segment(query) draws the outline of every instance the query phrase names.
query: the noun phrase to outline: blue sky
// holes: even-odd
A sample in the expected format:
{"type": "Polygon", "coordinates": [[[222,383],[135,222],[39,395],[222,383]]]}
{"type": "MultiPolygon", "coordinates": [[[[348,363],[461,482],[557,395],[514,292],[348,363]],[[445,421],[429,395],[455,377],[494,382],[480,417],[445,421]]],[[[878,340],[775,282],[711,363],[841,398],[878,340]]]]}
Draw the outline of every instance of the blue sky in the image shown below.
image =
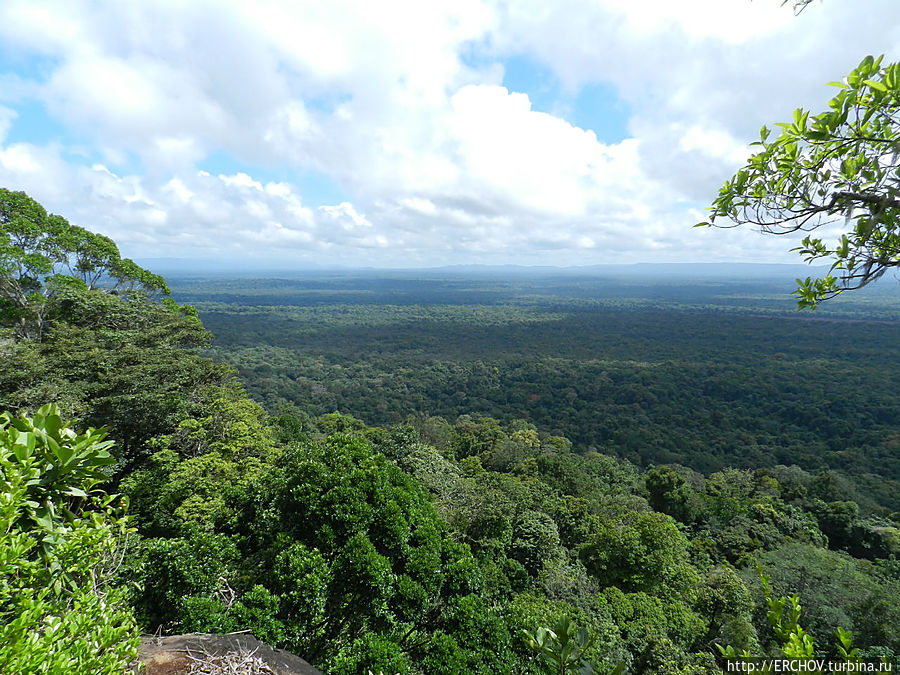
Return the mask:
{"type": "Polygon", "coordinates": [[[840,78],[868,52],[899,57],[900,9],[893,0],[868,0],[866,13],[850,0],[815,3],[797,17],[777,0],[649,0],[633,4],[609,0],[506,3],[488,0],[368,3],[356,0],[298,3],[286,0],[119,3],[112,0],[9,0],[0,5],[0,186],[26,191],[52,211],[116,239],[125,254],[138,258],[167,257],[269,260],[291,265],[417,266],[468,263],[561,265],[653,261],[795,262],[790,242],[744,229],[713,231],[692,229],[722,182],[745,160],[760,126],[787,119],[798,105],[820,110],[832,93],[823,83],[840,78]]]}
{"type": "Polygon", "coordinates": [[[560,80],[551,68],[526,55],[515,55],[500,60],[504,72],[502,83],[509,91],[524,93],[528,95],[533,110],[555,115],[580,128],[593,131],[599,140],[608,144],[618,143],[628,137],[628,120],[630,112],[628,104],[619,97],[617,89],[609,83],[587,83],[576,91],[565,91],[560,80]]]}

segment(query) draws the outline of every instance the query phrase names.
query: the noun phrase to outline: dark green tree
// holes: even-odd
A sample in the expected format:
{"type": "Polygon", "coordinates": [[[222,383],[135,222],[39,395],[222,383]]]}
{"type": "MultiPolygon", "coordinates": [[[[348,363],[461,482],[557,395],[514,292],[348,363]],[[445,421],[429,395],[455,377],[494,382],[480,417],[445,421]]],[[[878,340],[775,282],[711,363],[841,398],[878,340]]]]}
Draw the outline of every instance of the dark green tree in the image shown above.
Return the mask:
{"type": "Polygon", "coordinates": [[[556,555],[560,541],[559,533],[556,524],[550,516],[540,511],[525,511],[512,522],[512,540],[509,549],[509,556],[521,563],[530,574],[535,575],[556,555]]]}
{"type": "Polygon", "coordinates": [[[670,515],[677,520],[688,525],[693,524],[705,516],[703,503],[699,495],[687,485],[685,479],[671,467],[664,466],[650,469],[645,474],[645,484],[649,494],[649,503],[656,510],[670,515]]]}
{"type": "Polygon", "coordinates": [[[232,379],[231,368],[202,358],[191,348],[206,344],[210,337],[191,308],[178,306],[174,301],[154,302],[138,292],[126,296],[81,288],[65,288],[53,298],[55,321],[45,330],[42,342],[26,339],[0,344],[0,404],[15,410],[33,410],[46,400],[55,400],[67,415],[77,416],[96,426],[106,425],[117,440],[117,457],[126,469],[139,459],[145,442],[156,435],[168,433],[200,403],[205,401],[207,388],[221,385],[232,379]]]}

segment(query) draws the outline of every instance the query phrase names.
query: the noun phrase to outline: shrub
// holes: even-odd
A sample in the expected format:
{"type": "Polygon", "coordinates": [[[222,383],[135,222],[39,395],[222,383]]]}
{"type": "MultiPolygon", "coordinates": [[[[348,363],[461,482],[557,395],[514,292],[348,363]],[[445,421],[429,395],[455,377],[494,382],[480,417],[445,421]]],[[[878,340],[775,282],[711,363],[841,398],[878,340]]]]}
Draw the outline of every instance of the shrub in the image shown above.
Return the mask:
{"type": "Polygon", "coordinates": [[[121,674],[136,657],[139,634],[122,590],[108,587],[104,581],[115,562],[119,537],[127,533],[127,520],[116,499],[95,487],[106,478],[99,467],[113,463],[102,431],[89,430],[79,435],[63,423],[55,406],[44,406],[31,418],[0,414],[0,671],[6,675],[50,673],[95,673],[99,675],[121,674]]]}

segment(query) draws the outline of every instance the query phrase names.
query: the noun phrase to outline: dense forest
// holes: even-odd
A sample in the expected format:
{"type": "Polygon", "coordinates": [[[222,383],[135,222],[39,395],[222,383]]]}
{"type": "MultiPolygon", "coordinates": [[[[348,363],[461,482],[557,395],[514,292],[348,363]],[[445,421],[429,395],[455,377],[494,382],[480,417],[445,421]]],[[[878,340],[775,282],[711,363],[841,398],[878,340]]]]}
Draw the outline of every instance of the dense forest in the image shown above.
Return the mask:
{"type": "Polygon", "coordinates": [[[139,651],[150,635],[245,633],[303,658],[327,675],[714,675],[724,672],[894,672],[900,652],[900,128],[900,66],[876,54],[898,51],[890,4],[825,3],[828,15],[803,14],[813,0],[782,0],[774,10],[660,3],[649,12],[622,2],[518,7],[513,3],[224,3],[214,11],[194,3],[6,3],[1,24],[0,169],[5,183],[33,190],[138,253],[209,256],[198,264],[132,261],[109,239],[51,213],[24,192],[0,187],[0,675],[118,675],[141,672],[139,651]],[[781,237],[804,266],[626,264],[563,268],[466,266],[410,270],[292,269],[352,260],[360,265],[470,261],[775,260],[780,245],[755,250],[747,230],[781,237]],[[876,51],[835,82],[821,112],[797,108],[789,121],[761,127],[746,162],[730,176],[747,135],[790,97],[815,101],[810,81],[862,47],[876,51]],[[249,272],[254,258],[289,269],[249,272]],[[722,247],[711,228],[738,228],[722,247]],[[246,269],[216,271],[228,255],[246,269]]]}
{"type": "Polygon", "coordinates": [[[4,487],[0,509],[0,672],[119,672],[134,656],[138,632],[250,631],[268,643],[298,653],[328,673],[715,673],[726,653],[892,657],[900,650],[900,524],[896,512],[898,413],[895,401],[898,326],[887,308],[870,321],[860,307],[838,306],[812,320],[742,295],[736,285],[690,296],[674,287],[613,298],[607,282],[570,281],[428,280],[196,281],[172,284],[121,257],[114,243],[47,214],[22,193],[2,192],[7,234],[0,313],[0,466],[4,487]]]}
{"type": "Polygon", "coordinates": [[[801,315],[785,293],[790,280],[738,279],[701,283],[671,276],[654,280],[590,275],[511,278],[509,273],[479,278],[453,273],[424,272],[417,279],[409,273],[348,276],[333,279],[172,281],[177,296],[194,304],[216,339],[206,354],[236,366],[250,393],[271,411],[283,406],[313,416],[341,410],[374,424],[396,424],[415,414],[454,420],[464,414],[486,415],[508,423],[519,418],[572,441],[576,452],[601,451],[639,465],[679,463],[706,474],[728,467],[749,469],[784,464],[814,472],[839,471],[843,497],[859,502],[865,512],[884,515],[900,509],[900,463],[896,450],[900,406],[896,399],[900,325],[890,317],[897,307],[886,288],[801,315]]]}

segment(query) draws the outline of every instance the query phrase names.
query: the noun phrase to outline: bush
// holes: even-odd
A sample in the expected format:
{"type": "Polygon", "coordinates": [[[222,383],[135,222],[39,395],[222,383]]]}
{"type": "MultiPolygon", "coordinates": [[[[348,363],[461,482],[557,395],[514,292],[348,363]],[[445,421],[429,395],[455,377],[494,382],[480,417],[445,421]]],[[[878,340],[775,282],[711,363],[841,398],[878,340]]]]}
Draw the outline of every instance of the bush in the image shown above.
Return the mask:
{"type": "Polygon", "coordinates": [[[50,673],[95,673],[99,675],[121,674],[136,657],[139,636],[134,619],[121,590],[107,587],[104,580],[115,563],[119,537],[127,532],[127,519],[114,498],[95,488],[105,477],[98,467],[112,463],[104,433],[91,429],[80,435],[65,426],[54,406],[43,406],[33,418],[0,415],[0,671],[6,675],[50,673]]]}

